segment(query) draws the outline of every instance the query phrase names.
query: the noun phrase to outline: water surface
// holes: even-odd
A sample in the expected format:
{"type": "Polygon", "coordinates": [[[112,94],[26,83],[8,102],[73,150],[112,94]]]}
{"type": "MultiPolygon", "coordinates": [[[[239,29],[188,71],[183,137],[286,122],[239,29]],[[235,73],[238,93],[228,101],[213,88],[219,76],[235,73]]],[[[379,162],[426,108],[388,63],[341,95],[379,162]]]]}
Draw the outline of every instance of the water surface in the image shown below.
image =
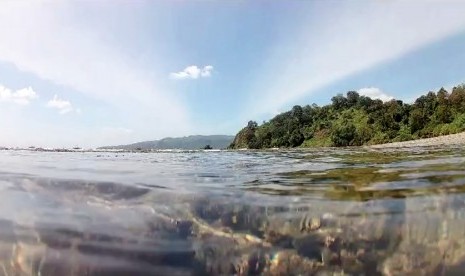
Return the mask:
{"type": "Polygon", "coordinates": [[[183,151],[144,153],[116,152],[64,152],[0,151],[0,275],[127,275],[245,275],[249,274],[278,275],[306,274],[329,275],[342,272],[354,275],[396,275],[401,274],[452,275],[465,273],[465,150],[459,147],[431,147],[394,150],[378,150],[362,148],[340,149],[247,151],[183,151]]]}

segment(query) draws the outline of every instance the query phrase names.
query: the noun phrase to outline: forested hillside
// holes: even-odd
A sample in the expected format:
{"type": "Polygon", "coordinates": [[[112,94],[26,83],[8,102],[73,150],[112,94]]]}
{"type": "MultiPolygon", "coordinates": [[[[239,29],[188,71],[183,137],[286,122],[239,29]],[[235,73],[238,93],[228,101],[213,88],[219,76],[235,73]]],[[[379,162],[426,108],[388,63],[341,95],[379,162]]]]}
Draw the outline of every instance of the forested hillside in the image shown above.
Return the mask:
{"type": "Polygon", "coordinates": [[[253,121],[249,121],[248,125],[239,132],[229,148],[251,148],[331,146],[358,146],[416,139],[456,133],[465,130],[465,84],[453,88],[451,93],[442,88],[437,93],[430,92],[420,97],[412,104],[406,104],[399,100],[393,100],[386,102],[360,95],[354,91],[347,92],[346,96],[339,94],[331,99],[332,103],[321,107],[317,105],[295,106],[289,111],[278,115],[269,121],[259,125],[253,121]]]}

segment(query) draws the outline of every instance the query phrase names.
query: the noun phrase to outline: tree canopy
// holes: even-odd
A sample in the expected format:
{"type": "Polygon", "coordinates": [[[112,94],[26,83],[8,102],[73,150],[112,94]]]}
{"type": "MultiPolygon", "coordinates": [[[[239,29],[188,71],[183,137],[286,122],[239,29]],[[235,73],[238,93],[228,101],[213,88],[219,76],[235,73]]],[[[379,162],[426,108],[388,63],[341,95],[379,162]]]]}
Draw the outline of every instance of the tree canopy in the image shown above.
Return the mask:
{"type": "Polygon", "coordinates": [[[249,148],[254,149],[276,147],[288,147],[337,146],[357,146],[409,140],[421,138],[427,138],[442,135],[457,133],[465,130],[465,84],[453,88],[451,93],[442,88],[437,92],[429,92],[425,95],[420,96],[413,104],[407,104],[399,100],[393,100],[385,102],[360,95],[354,91],[350,91],[345,94],[339,94],[331,98],[331,103],[321,107],[315,104],[303,106],[296,105],[289,111],[279,114],[269,121],[259,125],[254,121],[249,121],[246,127],[239,131],[229,148],[249,148]]]}

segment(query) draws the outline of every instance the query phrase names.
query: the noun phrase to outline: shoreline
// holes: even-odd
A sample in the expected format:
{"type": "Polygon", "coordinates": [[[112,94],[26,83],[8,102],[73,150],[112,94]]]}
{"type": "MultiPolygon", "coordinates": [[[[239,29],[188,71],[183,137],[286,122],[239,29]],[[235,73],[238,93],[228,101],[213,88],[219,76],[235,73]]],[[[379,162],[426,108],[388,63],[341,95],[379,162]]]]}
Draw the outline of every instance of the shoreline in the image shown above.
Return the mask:
{"type": "MultiPolygon", "coordinates": [[[[394,142],[381,144],[360,146],[362,148],[380,149],[391,148],[425,147],[431,146],[452,145],[465,145],[465,132],[461,132],[461,133],[445,135],[429,138],[424,138],[400,142],[394,142]]],[[[81,152],[124,153],[128,153],[132,152],[137,153],[164,152],[207,151],[231,151],[230,149],[216,149],[208,150],[198,149],[194,150],[180,149],[160,149],[140,150],[118,149],[55,149],[33,148],[16,148],[0,147],[0,150],[28,151],[43,152],[81,152]]],[[[298,147],[293,149],[304,149],[321,148],[319,147],[314,147],[302,148],[298,147]]],[[[267,148],[261,150],[279,150],[279,148],[267,148]]],[[[233,149],[232,151],[240,151],[248,150],[250,149],[233,149]]],[[[358,148],[356,147],[347,147],[350,148],[358,148]]],[[[335,147],[327,147],[331,149],[335,147]]]]}
{"type": "Polygon", "coordinates": [[[461,132],[461,133],[445,135],[429,138],[425,138],[407,141],[399,142],[395,142],[366,146],[365,147],[378,149],[391,148],[419,147],[435,146],[446,145],[465,145],[465,132],[461,132]]]}

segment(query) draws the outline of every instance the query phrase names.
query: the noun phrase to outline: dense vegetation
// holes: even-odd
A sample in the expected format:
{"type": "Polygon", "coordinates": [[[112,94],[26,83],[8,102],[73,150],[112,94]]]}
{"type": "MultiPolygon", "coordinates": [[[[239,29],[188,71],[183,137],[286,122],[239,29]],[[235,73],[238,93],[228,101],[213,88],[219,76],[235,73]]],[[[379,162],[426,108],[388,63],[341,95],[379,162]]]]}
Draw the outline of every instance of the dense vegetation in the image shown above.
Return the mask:
{"type": "Polygon", "coordinates": [[[465,84],[453,88],[451,93],[442,88],[437,93],[430,92],[420,97],[412,104],[406,104],[399,100],[393,100],[386,102],[360,95],[354,91],[347,92],[346,96],[339,94],[331,99],[332,103],[321,107],[315,104],[302,107],[297,105],[289,111],[276,116],[268,122],[264,122],[260,125],[253,121],[249,121],[248,125],[239,132],[229,148],[251,148],[331,146],[357,146],[425,138],[461,132],[465,130],[465,84]]]}

